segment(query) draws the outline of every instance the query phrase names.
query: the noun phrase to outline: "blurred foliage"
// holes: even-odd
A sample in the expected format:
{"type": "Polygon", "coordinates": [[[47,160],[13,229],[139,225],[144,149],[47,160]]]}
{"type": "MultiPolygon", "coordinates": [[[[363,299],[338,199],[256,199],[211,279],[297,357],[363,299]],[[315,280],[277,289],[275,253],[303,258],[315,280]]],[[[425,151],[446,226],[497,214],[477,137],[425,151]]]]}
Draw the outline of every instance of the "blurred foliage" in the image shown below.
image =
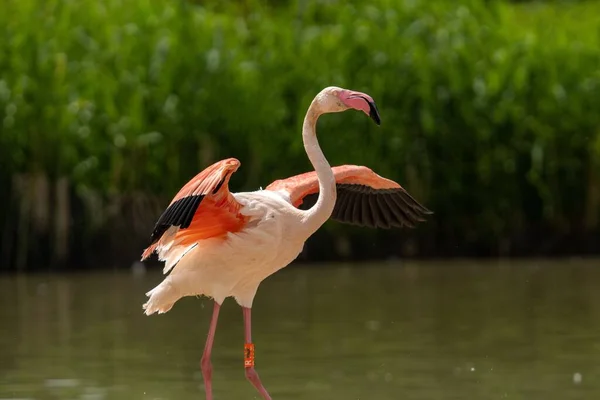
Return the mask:
{"type": "MultiPolygon", "coordinates": [[[[253,190],[279,178],[311,170],[300,137],[301,121],[313,96],[325,86],[336,85],[370,93],[377,101],[383,121],[380,129],[357,112],[324,116],[319,125],[320,141],[331,164],[363,164],[400,183],[437,214],[416,232],[384,233],[343,227],[328,222],[325,231],[381,244],[411,235],[421,244],[421,253],[462,253],[483,249],[483,253],[505,252],[524,235],[547,229],[560,235],[575,232],[597,232],[600,206],[600,42],[600,6],[597,2],[535,3],[523,5],[494,1],[375,0],[371,1],[301,0],[280,3],[251,0],[226,2],[87,0],[4,0],[0,21],[0,182],[12,195],[3,197],[3,210],[18,210],[14,206],[15,176],[45,176],[51,184],[66,176],[76,203],[92,192],[105,199],[137,193],[158,195],[162,208],[182,184],[208,164],[225,157],[237,157],[243,164],[230,183],[233,191],[253,190]]],[[[88,225],[96,212],[87,202],[87,214],[73,206],[72,218],[87,227],[85,235],[94,236],[88,225]]],[[[18,230],[12,211],[0,216],[5,239],[18,230]]],[[[100,220],[97,230],[112,228],[100,220]]],[[[148,217],[152,226],[159,209],[148,217]]]]}

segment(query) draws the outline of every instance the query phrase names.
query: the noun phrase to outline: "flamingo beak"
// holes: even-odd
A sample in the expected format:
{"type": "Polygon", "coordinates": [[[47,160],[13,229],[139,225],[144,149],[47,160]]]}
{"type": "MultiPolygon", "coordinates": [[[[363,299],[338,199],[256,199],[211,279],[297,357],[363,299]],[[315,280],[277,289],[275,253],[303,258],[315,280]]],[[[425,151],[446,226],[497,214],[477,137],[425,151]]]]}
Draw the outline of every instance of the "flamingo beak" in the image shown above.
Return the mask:
{"type": "Polygon", "coordinates": [[[346,105],[357,110],[361,110],[371,118],[378,125],[382,124],[378,110],[374,101],[371,97],[363,93],[357,92],[351,92],[349,96],[345,98],[346,105]]]}
{"type": "Polygon", "coordinates": [[[381,125],[381,121],[380,116],[378,110],[374,101],[369,101],[369,100],[365,98],[365,99],[369,105],[369,117],[374,120],[374,121],[377,125],[381,125]]]}

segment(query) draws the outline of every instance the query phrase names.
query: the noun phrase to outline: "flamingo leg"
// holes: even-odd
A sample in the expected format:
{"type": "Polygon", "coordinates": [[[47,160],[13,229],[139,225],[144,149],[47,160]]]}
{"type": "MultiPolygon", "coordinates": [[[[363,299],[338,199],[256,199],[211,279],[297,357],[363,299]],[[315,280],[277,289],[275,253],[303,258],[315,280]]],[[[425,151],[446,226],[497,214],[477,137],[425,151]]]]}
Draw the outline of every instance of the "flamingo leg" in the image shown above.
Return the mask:
{"type": "Polygon", "coordinates": [[[212,315],[207,339],[201,360],[201,368],[203,376],[206,396],[206,400],[213,400],[212,389],[212,372],[211,355],[217,324],[220,309],[220,305],[215,301],[212,315]]]}
{"type": "MultiPolygon", "coordinates": [[[[252,355],[252,362],[250,366],[246,365],[245,368],[245,373],[246,377],[250,382],[262,396],[264,400],[272,400],[269,394],[261,382],[259,376],[254,367],[254,361],[252,355]]],[[[245,331],[245,341],[247,345],[252,344],[251,331],[251,308],[242,307],[243,311],[245,331]]]]}

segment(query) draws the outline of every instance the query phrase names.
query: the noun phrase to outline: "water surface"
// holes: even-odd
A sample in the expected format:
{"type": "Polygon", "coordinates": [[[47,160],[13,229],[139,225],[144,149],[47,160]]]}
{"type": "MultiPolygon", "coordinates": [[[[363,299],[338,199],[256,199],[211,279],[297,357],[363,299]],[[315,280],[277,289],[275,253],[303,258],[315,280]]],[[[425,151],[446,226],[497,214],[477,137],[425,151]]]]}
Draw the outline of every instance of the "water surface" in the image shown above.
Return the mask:
{"type": "MultiPolygon", "coordinates": [[[[600,261],[516,262],[391,263],[372,265],[293,265],[269,278],[260,288],[254,306],[253,337],[256,345],[257,369],[274,399],[306,400],[493,399],[600,399],[600,261]]],[[[147,317],[141,313],[145,292],[163,279],[157,269],[141,275],[123,272],[6,276],[0,278],[0,399],[152,399],[171,400],[204,398],[199,362],[213,305],[209,300],[185,297],[167,314],[147,317]]],[[[245,381],[243,366],[243,333],[241,309],[229,299],[222,308],[213,356],[215,399],[257,399],[253,387],[245,381]]]]}

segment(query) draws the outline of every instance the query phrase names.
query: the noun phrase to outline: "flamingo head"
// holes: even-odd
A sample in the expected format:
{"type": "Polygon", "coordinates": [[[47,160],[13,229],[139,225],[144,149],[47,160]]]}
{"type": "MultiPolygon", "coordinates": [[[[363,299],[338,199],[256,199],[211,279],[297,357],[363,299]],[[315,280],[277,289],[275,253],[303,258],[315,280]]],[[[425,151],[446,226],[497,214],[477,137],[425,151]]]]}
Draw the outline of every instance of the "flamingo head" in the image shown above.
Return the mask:
{"type": "Polygon", "coordinates": [[[317,97],[323,112],[339,112],[351,109],[355,109],[363,112],[375,121],[378,126],[381,122],[379,112],[372,97],[364,93],[341,88],[333,86],[331,86],[322,90],[320,94],[317,97]]]}

